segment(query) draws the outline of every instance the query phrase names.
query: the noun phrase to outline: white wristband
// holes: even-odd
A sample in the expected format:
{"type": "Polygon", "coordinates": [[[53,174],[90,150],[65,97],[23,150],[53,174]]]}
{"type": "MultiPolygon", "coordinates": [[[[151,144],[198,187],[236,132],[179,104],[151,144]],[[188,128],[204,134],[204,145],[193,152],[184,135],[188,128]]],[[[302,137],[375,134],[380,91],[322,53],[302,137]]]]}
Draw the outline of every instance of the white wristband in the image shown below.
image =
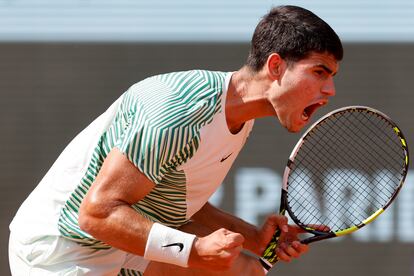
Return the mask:
{"type": "Polygon", "coordinates": [[[168,227],[158,223],[154,223],[150,231],[146,245],[144,256],[145,259],[166,263],[172,264],[184,267],[188,267],[188,261],[192,246],[196,236],[168,227]]]}

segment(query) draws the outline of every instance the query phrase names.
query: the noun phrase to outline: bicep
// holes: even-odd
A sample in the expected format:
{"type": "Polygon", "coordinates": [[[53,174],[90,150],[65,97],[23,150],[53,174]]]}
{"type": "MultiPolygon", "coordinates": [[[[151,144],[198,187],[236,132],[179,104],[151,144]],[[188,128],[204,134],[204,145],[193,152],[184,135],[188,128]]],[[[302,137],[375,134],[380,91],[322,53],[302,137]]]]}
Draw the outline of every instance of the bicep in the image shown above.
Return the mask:
{"type": "Polygon", "coordinates": [[[81,205],[81,210],[92,212],[97,216],[101,216],[105,217],[111,209],[119,205],[125,204],[130,205],[134,204],[143,198],[153,189],[155,184],[146,177],[121,151],[116,148],[113,148],[104,161],[102,167],[81,205]]]}

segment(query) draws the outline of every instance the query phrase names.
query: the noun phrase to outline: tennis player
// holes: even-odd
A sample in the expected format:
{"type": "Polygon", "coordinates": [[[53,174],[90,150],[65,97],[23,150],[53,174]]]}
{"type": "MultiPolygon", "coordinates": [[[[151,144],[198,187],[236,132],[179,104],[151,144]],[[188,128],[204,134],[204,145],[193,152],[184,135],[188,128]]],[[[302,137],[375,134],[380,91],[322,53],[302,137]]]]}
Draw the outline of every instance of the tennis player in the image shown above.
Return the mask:
{"type": "Polygon", "coordinates": [[[288,261],[306,252],[309,247],[298,242],[299,228],[288,225],[285,216],[270,215],[261,227],[254,226],[209,204],[208,199],[220,185],[246,141],[252,129],[254,119],[269,116],[275,117],[289,131],[296,132],[302,129],[316,109],[328,103],[328,99],[335,94],[333,78],[343,54],[341,42],[335,32],[322,20],[310,11],[294,6],[281,6],[272,9],[259,23],[253,35],[251,49],[245,65],[236,72],[220,72],[197,70],[159,75],[140,81],[119,97],[107,110],[71,141],[36,188],[20,207],[10,226],[9,258],[12,275],[138,275],[229,275],[260,275],[264,273],[257,259],[243,250],[260,256],[276,229],[280,229],[282,234],[277,254],[281,260],[288,261]]]}

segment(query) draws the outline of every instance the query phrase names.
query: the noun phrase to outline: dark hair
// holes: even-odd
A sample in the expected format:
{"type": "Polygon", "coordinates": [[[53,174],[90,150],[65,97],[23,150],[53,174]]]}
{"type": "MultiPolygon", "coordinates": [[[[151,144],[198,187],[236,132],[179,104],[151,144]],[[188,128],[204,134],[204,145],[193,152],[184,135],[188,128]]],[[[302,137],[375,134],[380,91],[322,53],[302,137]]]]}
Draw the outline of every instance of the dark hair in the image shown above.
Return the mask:
{"type": "Polygon", "coordinates": [[[310,11],[300,7],[294,6],[280,6],[271,9],[269,13],[264,16],[255,29],[252,39],[250,52],[246,62],[247,66],[257,73],[264,65],[269,55],[273,53],[278,53],[283,59],[289,63],[296,62],[307,57],[312,52],[322,53],[327,52],[333,55],[339,62],[343,57],[343,50],[341,42],[338,36],[335,32],[326,22],[310,11]]]}

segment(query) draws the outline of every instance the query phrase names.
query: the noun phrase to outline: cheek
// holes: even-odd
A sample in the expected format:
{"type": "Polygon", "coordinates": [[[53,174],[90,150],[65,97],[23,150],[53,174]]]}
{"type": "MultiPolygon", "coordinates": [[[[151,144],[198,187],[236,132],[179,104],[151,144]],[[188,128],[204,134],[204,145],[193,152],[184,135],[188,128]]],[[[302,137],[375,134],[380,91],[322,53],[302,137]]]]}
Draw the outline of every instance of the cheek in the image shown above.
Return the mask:
{"type": "Polygon", "coordinates": [[[316,85],[308,81],[302,81],[298,87],[298,92],[297,92],[302,99],[305,100],[310,100],[314,98],[318,90],[316,85]]]}
{"type": "Polygon", "coordinates": [[[297,94],[304,93],[308,93],[307,91],[309,90],[312,83],[312,82],[307,75],[303,74],[293,74],[295,75],[290,75],[285,79],[285,83],[284,84],[286,89],[297,94]]]}

